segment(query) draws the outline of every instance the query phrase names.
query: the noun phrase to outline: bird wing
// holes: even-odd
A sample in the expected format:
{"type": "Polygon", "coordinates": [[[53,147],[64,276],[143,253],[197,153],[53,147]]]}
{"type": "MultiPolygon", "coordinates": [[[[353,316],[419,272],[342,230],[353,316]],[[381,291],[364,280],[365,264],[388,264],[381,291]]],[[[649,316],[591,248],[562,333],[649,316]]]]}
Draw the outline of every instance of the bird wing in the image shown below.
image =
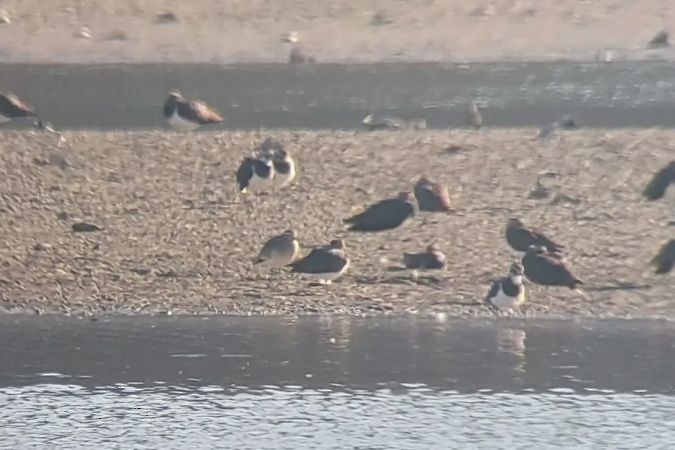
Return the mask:
{"type": "Polygon", "coordinates": [[[565,247],[552,240],[540,231],[536,230],[528,230],[532,238],[536,244],[545,246],[549,252],[559,252],[565,247]]]}
{"type": "Polygon", "coordinates": [[[422,260],[424,255],[419,253],[404,253],[403,257],[403,261],[406,268],[413,269],[419,269],[422,265],[422,260]]]}
{"type": "Polygon", "coordinates": [[[432,183],[428,185],[415,186],[414,193],[421,211],[447,211],[451,209],[451,204],[448,192],[444,187],[436,183],[432,183]]]}
{"type": "Polygon", "coordinates": [[[485,303],[490,304],[490,299],[491,299],[497,295],[500,289],[501,284],[501,280],[498,280],[493,282],[489,291],[487,295],[484,300],[485,303]]]}
{"type": "Polygon", "coordinates": [[[255,161],[252,157],[246,157],[242,162],[239,167],[236,173],[236,178],[239,185],[240,190],[245,188],[248,184],[249,180],[252,178],[255,161]]]}
{"type": "Polygon", "coordinates": [[[665,195],[665,191],[671,183],[675,183],[675,161],[673,161],[657,172],[645,187],[643,191],[643,196],[651,201],[660,199],[665,195]]]}
{"type": "Polygon", "coordinates": [[[28,105],[20,100],[19,98],[12,94],[2,94],[0,97],[0,111],[6,111],[15,115],[30,116],[35,114],[32,108],[28,105]]]}
{"type": "Polygon", "coordinates": [[[180,114],[185,117],[202,124],[213,123],[218,123],[223,121],[222,116],[213,108],[209,106],[203,101],[191,101],[184,103],[180,103],[178,107],[181,107],[180,114]]]}
{"type": "Polygon", "coordinates": [[[346,258],[343,251],[337,249],[315,248],[306,256],[292,265],[292,271],[295,272],[315,274],[335,272],[339,272],[345,266],[346,258]]]}

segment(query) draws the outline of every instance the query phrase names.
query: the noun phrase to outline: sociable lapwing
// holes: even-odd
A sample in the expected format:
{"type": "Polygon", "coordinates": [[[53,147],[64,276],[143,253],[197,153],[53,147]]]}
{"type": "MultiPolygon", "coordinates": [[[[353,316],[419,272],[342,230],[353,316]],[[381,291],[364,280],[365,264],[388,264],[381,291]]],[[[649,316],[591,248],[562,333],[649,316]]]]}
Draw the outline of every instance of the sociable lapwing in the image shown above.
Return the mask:
{"type": "Polygon", "coordinates": [[[236,173],[236,178],[240,193],[269,191],[273,188],[274,168],[272,160],[265,156],[258,157],[253,155],[245,158],[241,163],[236,173]]]}
{"type": "Polygon", "coordinates": [[[422,270],[444,269],[446,266],[446,257],[442,252],[437,244],[433,243],[428,245],[424,252],[416,253],[404,253],[403,260],[405,267],[409,269],[422,270]]]}
{"type": "Polygon", "coordinates": [[[653,258],[651,262],[656,268],[656,274],[665,274],[670,272],[673,268],[675,264],[675,239],[671,239],[663,245],[657,255],[653,258]]]}
{"type": "Polygon", "coordinates": [[[508,275],[493,283],[489,292],[484,302],[489,306],[501,311],[506,311],[510,312],[521,305],[525,302],[525,291],[523,283],[523,276],[524,270],[522,265],[516,262],[511,265],[508,275]]]}
{"type": "Polygon", "coordinates": [[[312,278],[323,284],[330,284],[332,280],[339,278],[349,267],[350,261],[345,252],[345,243],[340,239],[331,241],[330,245],[313,248],[311,252],[301,259],[291,264],[293,273],[298,273],[307,278],[312,278]]]}
{"type": "Polygon", "coordinates": [[[395,228],[401,225],[405,220],[414,215],[415,211],[412,194],[409,192],[402,192],[395,198],[383,200],[370,206],[363,212],[344,220],[349,226],[349,231],[372,232],[382,231],[395,228]]]}
{"type": "Polygon", "coordinates": [[[32,107],[22,101],[16,96],[10,93],[0,93],[0,123],[7,123],[14,119],[29,117],[38,117],[32,107]]]}
{"type": "Polygon", "coordinates": [[[180,131],[193,131],[203,125],[219,123],[223,122],[222,116],[214,109],[202,101],[196,100],[187,100],[178,90],[173,90],[169,92],[164,104],[163,111],[166,122],[174,129],[180,131]]]}
{"type": "Polygon", "coordinates": [[[522,260],[525,276],[533,283],[544,286],[556,286],[567,287],[576,291],[578,285],[584,283],[573,275],[564,262],[549,254],[546,248],[540,245],[533,245],[529,247],[522,260]]]}
{"type": "Polygon", "coordinates": [[[447,188],[441,184],[432,182],[427,177],[423,177],[418,180],[414,187],[414,193],[420,212],[446,212],[452,210],[451,202],[447,188]]]}
{"type": "Polygon", "coordinates": [[[524,223],[519,218],[511,218],[508,222],[505,231],[506,242],[515,250],[519,252],[526,252],[531,245],[538,245],[546,247],[547,251],[554,255],[560,255],[565,247],[555,242],[538,230],[526,227],[524,223]]]}
{"type": "Polygon", "coordinates": [[[280,268],[293,263],[298,255],[299,249],[299,243],[296,234],[294,230],[286,230],[285,232],[268,240],[263,246],[258,255],[254,263],[269,266],[275,268],[280,268]]]}
{"type": "Polygon", "coordinates": [[[643,196],[650,201],[657,200],[663,197],[666,191],[671,184],[675,184],[675,159],[658,171],[652,178],[643,190],[643,196]]]}

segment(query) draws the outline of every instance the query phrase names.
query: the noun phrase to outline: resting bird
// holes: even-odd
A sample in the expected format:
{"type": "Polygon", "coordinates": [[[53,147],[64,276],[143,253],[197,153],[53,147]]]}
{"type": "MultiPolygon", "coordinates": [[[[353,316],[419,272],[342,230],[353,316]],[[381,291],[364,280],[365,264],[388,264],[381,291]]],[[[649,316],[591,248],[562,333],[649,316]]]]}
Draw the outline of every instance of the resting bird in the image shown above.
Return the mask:
{"type": "Polygon", "coordinates": [[[295,166],[295,162],[287,151],[283,149],[279,149],[273,153],[272,160],[274,172],[273,185],[275,189],[284,187],[285,186],[292,182],[296,175],[295,166]]]}
{"type": "Polygon", "coordinates": [[[163,108],[163,113],[166,121],[173,129],[181,131],[190,131],[195,130],[203,125],[223,122],[222,116],[215,110],[202,101],[190,101],[183,97],[181,93],[175,89],[169,92],[163,108]]]}
{"type": "Polygon", "coordinates": [[[428,245],[425,251],[420,253],[404,253],[403,260],[405,267],[409,269],[444,269],[446,265],[446,258],[437,245],[432,243],[433,244],[428,245]]]}
{"type": "Polygon", "coordinates": [[[664,196],[666,191],[671,184],[675,184],[675,159],[655,174],[643,190],[643,196],[651,201],[660,199],[664,196]]]}
{"type": "Polygon", "coordinates": [[[414,194],[419,207],[419,211],[432,212],[446,212],[452,210],[449,194],[447,188],[438,183],[434,183],[425,177],[421,177],[414,187],[414,194]]]}
{"type": "Polygon", "coordinates": [[[393,115],[374,113],[370,113],[363,119],[362,124],[366,130],[370,131],[381,130],[402,130],[405,126],[405,121],[393,115]]]}
{"type": "Polygon", "coordinates": [[[415,208],[413,202],[413,198],[411,192],[401,192],[396,198],[383,200],[370,206],[366,210],[361,213],[344,220],[344,222],[350,225],[349,230],[353,231],[372,232],[388,230],[398,227],[409,217],[414,216],[415,208]]]}
{"type": "Polygon", "coordinates": [[[663,245],[657,255],[653,258],[651,262],[656,268],[656,274],[665,274],[670,272],[675,264],[675,239],[671,239],[663,245]]]}
{"type": "Polygon", "coordinates": [[[318,279],[319,283],[330,284],[332,280],[339,278],[348,268],[350,262],[345,253],[345,243],[340,239],[331,241],[330,245],[313,248],[311,252],[301,259],[291,264],[293,273],[299,273],[308,278],[313,278],[318,279]]]}
{"type": "Polygon", "coordinates": [[[273,162],[267,157],[261,157],[252,156],[244,158],[236,173],[236,177],[240,192],[244,193],[249,192],[259,192],[271,189],[273,186],[274,171],[273,162]]]}
{"type": "Polygon", "coordinates": [[[16,96],[10,93],[0,93],[0,123],[6,123],[14,119],[28,117],[36,117],[37,115],[34,110],[30,106],[23,102],[16,96]]]}
{"type": "Polygon", "coordinates": [[[515,250],[521,252],[526,252],[530,246],[535,245],[543,246],[554,255],[559,255],[565,247],[553,241],[541,232],[535,229],[527,228],[521,220],[517,218],[511,218],[508,222],[505,230],[506,242],[515,250]]]}
{"type": "Polygon", "coordinates": [[[547,249],[540,245],[532,245],[527,251],[522,260],[522,264],[524,268],[524,273],[527,278],[534,283],[545,286],[563,286],[572,289],[576,289],[578,284],[584,284],[581,280],[575,277],[567,267],[564,262],[548,254],[547,249]]]}
{"type": "Polygon", "coordinates": [[[266,265],[276,268],[280,268],[291,264],[297,257],[299,250],[299,244],[294,230],[286,230],[282,234],[269,239],[264,245],[260,251],[257,258],[254,263],[266,265]]]}
{"type": "Polygon", "coordinates": [[[521,305],[525,302],[525,291],[522,278],[524,272],[521,264],[516,262],[511,265],[508,276],[494,282],[485,300],[486,304],[499,310],[505,310],[509,311],[521,305]]]}

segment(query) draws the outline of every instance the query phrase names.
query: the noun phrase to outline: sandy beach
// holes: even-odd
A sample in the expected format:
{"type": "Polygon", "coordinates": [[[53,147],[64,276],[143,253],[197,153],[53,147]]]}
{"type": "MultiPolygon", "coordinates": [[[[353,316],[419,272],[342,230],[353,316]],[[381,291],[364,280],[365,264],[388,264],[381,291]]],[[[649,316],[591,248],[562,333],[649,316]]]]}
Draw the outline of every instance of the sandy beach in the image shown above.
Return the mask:
{"type": "Polygon", "coordinates": [[[192,62],[225,63],[288,61],[289,45],[281,42],[282,37],[294,30],[299,34],[299,47],[322,62],[426,61],[585,60],[618,60],[673,59],[673,48],[648,49],[647,44],[658,31],[671,31],[675,20],[675,2],[664,0],[647,0],[636,2],[561,0],[484,0],[476,2],[453,0],[418,0],[412,1],[378,0],[364,4],[348,0],[328,1],[293,0],[285,2],[196,0],[181,2],[166,0],[111,0],[91,1],[55,0],[47,2],[34,0],[5,0],[0,5],[10,23],[0,24],[0,62],[54,62],[77,63],[126,62],[192,62]],[[173,13],[174,21],[160,20],[158,15],[173,13]],[[629,26],[631,32],[616,32],[629,26]]]}
{"type": "Polygon", "coordinates": [[[3,310],[10,312],[107,313],[215,313],[256,314],[444,312],[451,316],[492,315],[481,303],[492,279],[501,276],[518,255],[508,248],[502,235],[507,218],[518,216],[567,245],[569,266],[585,283],[586,299],[568,289],[529,287],[529,301],[523,313],[536,316],[674,317],[672,276],[655,276],[647,263],[665,240],[672,237],[673,197],[649,204],[640,198],[640,191],[652,174],[673,156],[674,132],[661,130],[577,131],[544,141],[534,140],[535,129],[385,132],[274,132],[298,161],[299,175],[292,187],[274,195],[243,196],[238,193],[233,176],[240,159],[271,133],[215,132],[180,134],[164,131],[112,132],[64,132],[65,143],[57,147],[54,135],[20,131],[3,131],[0,146],[0,173],[5,185],[1,198],[0,301],[3,310]],[[292,226],[306,249],[339,236],[346,240],[352,270],[332,286],[313,286],[289,273],[258,268],[251,262],[265,239],[292,226]],[[419,215],[398,230],[369,235],[346,233],[341,220],[373,202],[409,188],[422,173],[448,185],[457,212],[447,215],[419,215]],[[419,251],[434,240],[449,257],[445,272],[424,274],[416,283],[408,272],[397,271],[403,251],[419,251]],[[551,195],[542,199],[529,198],[539,176],[549,171],[556,175],[542,178],[551,195]],[[99,225],[101,232],[73,233],[70,225],[79,220],[99,225]]]}

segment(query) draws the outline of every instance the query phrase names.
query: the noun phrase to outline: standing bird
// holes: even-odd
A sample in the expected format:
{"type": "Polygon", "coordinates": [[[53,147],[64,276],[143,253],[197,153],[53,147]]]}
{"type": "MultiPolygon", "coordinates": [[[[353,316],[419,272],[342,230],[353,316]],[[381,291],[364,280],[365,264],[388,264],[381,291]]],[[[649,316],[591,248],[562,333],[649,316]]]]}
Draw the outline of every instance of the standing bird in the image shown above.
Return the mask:
{"type": "Polygon", "coordinates": [[[185,99],[180,92],[175,89],[169,92],[164,104],[163,111],[166,122],[174,129],[180,131],[193,131],[203,125],[223,122],[223,118],[219,113],[204,102],[196,100],[192,101],[185,99]]]}
{"type": "Polygon", "coordinates": [[[521,252],[527,252],[529,247],[533,245],[543,246],[550,251],[552,255],[556,256],[563,252],[564,246],[558,244],[536,229],[528,229],[521,220],[517,218],[511,218],[508,222],[505,230],[506,242],[515,250],[521,252]]]}
{"type": "Polygon", "coordinates": [[[660,250],[658,254],[652,259],[651,264],[656,267],[656,274],[665,274],[670,272],[673,268],[675,264],[675,239],[671,239],[663,245],[660,250]]]}
{"type": "Polygon", "coordinates": [[[467,125],[471,126],[477,130],[481,128],[483,124],[483,119],[479,109],[476,103],[473,101],[469,104],[469,108],[467,120],[467,125]]]}
{"type": "Polygon", "coordinates": [[[285,230],[282,234],[269,239],[264,245],[260,251],[254,264],[261,264],[276,268],[280,268],[291,264],[297,257],[299,250],[299,243],[296,234],[294,230],[285,230]]]}
{"type": "Polygon", "coordinates": [[[516,262],[511,265],[508,276],[494,282],[485,300],[486,304],[499,310],[511,311],[525,302],[525,291],[522,278],[524,271],[523,266],[516,262]]]}
{"type": "Polygon", "coordinates": [[[283,149],[279,149],[272,156],[272,161],[274,170],[273,187],[276,189],[281,188],[292,182],[296,175],[295,166],[295,162],[287,151],[283,149]]]}
{"type": "Polygon", "coordinates": [[[350,225],[349,230],[353,231],[372,232],[388,230],[398,227],[408,218],[414,215],[415,209],[413,201],[413,195],[409,192],[402,192],[395,198],[383,200],[370,206],[366,210],[343,221],[350,225]]]}
{"type": "Polygon", "coordinates": [[[330,284],[332,280],[339,278],[349,267],[350,261],[345,252],[345,245],[343,240],[334,240],[327,246],[315,247],[311,252],[301,259],[291,264],[293,273],[299,273],[308,278],[313,278],[318,279],[319,283],[326,284],[330,284]]]}
{"type": "Polygon", "coordinates": [[[666,191],[671,184],[675,184],[675,159],[658,171],[652,178],[643,190],[643,196],[651,201],[660,199],[664,196],[666,191]]]}
{"type": "Polygon", "coordinates": [[[29,117],[38,117],[32,107],[23,102],[16,96],[10,93],[0,93],[0,123],[6,123],[14,119],[29,117]]]}
{"type": "Polygon", "coordinates": [[[273,187],[274,169],[272,161],[267,156],[257,157],[254,155],[245,158],[241,163],[236,173],[236,177],[240,192],[245,193],[249,191],[254,192],[259,192],[268,190],[273,187]]]}
{"type": "Polygon", "coordinates": [[[420,253],[404,253],[403,260],[405,267],[409,269],[444,269],[446,266],[446,256],[441,251],[437,244],[433,243],[428,245],[425,251],[420,253]]]}
{"type": "Polygon", "coordinates": [[[434,212],[446,212],[452,210],[451,202],[447,188],[438,183],[433,183],[425,177],[421,177],[414,187],[414,194],[419,207],[419,211],[434,212]]]}
{"type": "Polygon", "coordinates": [[[532,245],[527,251],[522,260],[522,264],[524,268],[524,273],[529,280],[536,284],[547,286],[563,286],[575,290],[578,284],[584,284],[581,280],[575,277],[567,267],[564,262],[550,255],[545,247],[540,245],[532,245]]]}

